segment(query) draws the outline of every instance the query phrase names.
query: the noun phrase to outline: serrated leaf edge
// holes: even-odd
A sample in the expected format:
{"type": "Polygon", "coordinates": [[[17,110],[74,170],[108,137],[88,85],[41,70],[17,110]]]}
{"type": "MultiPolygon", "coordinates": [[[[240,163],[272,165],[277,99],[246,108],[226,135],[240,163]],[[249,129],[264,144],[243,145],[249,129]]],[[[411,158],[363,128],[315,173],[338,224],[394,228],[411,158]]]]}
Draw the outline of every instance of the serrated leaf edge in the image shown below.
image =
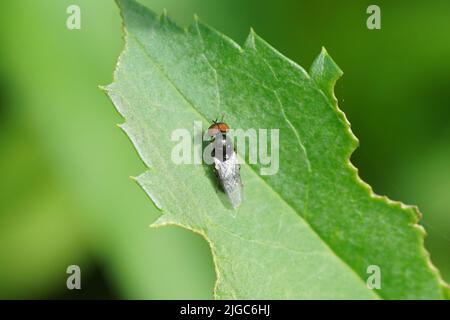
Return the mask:
{"type": "MultiPolygon", "coordinates": [[[[387,196],[382,196],[375,193],[370,185],[360,178],[358,170],[351,162],[351,156],[359,145],[359,141],[353,133],[351,129],[351,125],[345,114],[338,106],[338,101],[335,95],[334,88],[336,82],[343,75],[341,74],[331,85],[334,101],[329,101],[328,96],[327,98],[337,115],[345,124],[345,132],[353,143],[349,152],[346,157],[347,165],[354,177],[354,181],[359,185],[363,187],[371,199],[382,201],[387,205],[393,208],[397,207],[401,208],[403,212],[412,211],[415,216],[415,222],[410,226],[420,232],[420,243],[422,252],[431,271],[434,273],[442,287],[443,298],[450,299],[450,287],[443,279],[439,271],[431,261],[430,254],[426,248],[424,239],[426,235],[425,228],[418,223],[422,216],[417,206],[407,205],[402,202],[389,199],[387,196]]],[[[170,215],[164,212],[163,206],[159,202],[159,200],[146,189],[145,192],[155,206],[163,214],[149,227],[156,228],[172,225],[184,228],[202,236],[207,242],[210,247],[216,275],[216,280],[213,293],[215,299],[219,299],[218,293],[218,288],[221,281],[221,276],[218,266],[216,251],[214,244],[202,230],[170,220],[170,215]]],[[[116,82],[116,70],[118,70],[121,63],[121,59],[128,48],[127,38],[129,35],[124,22],[125,20],[120,3],[121,0],[115,0],[120,9],[120,13],[122,20],[122,24],[124,47],[119,56],[113,76],[113,82],[106,86],[99,86],[110,98],[119,114],[124,118],[125,122],[118,125],[126,134],[131,141],[141,160],[151,172],[152,168],[150,164],[146,163],[129,135],[123,127],[126,122],[126,118],[120,109],[122,102],[119,103],[117,94],[113,93],[110,87],[116,82]],[[116,96],[116,100],[110,95],[116,96]]],[[[302,72],[309,78],[312,76],[302,67],[281,53],[256,34],[252,27],[245,42],[254,41],[255,37],[264,42],[278,56],[302,72]]],[[[213,28],[209,27],[215,33],[242,53],[245,50],[233,40],[213,28]]],[[[320,58],[322,54],[333,60],[323,46],[321,52],[316,59],[320,58]]],[[[168,19],[167,10],[164,9],[162,14],[158,15],[160,19],[168,19]]],[[[338,258],[342,260],[326,242],[322,240],[324,243],[338,258]]],[[[305,220],[312,230],[321,238],[319,233],[305,220]]],[[[139,183],[138,178],[131,177],[142,188],[144,187],[139,183]]],[[[199,19],[197,15],[194,15],[194,23],[198,23],[199,19]]],[[[318,85],[317,89],[327,96],[318,85]]],[[[359,276],[351,266],[347,266],[354,272],[359,276]]],[[[183,31],[188,32],[187,27],[183,31]]],[[[336,65],[339,70],[341,69],[336,65]]]]}

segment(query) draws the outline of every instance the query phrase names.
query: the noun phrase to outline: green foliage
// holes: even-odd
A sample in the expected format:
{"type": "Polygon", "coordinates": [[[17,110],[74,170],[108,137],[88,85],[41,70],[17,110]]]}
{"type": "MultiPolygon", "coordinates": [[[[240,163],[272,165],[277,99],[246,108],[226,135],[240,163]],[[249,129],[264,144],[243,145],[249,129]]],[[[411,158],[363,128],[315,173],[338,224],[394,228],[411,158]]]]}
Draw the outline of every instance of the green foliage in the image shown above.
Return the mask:
{"type": "Polygon", "coordinates": [[[114,82],[105,89],[126,121],[122,126],[131,139],[149,170],[136,179],[163,213],[154,225],[179,225],[199,233],[208,240],[215,260],[217,279],[215,294],[216,298],[382,298],[393,299],[416,298],[444,298],[448,289],[430,262],[423,245],[424,230],[417,224],[419,216],[417,209],[374,195],[369,186],[361,181],[349,159],[357,144],[344,115],[337,107],[333,92],[334,83],[341,75],[341,71],[324,49],[314,62],[309,73],[283,56],[252,32],[242,48],[229,39],[196,20],[187,30],[181,29],[164,14],[160,17],[133,1],[119,0],[126,34],[126,47],[117,66],[114,82]],[[175,165],[170,158],[173,143],[170,139],[172,130],[192,127],[193,121],[202,121],[206,125],[224,112],[228,123],[234,128],[280,128],[280,171],[274,176],[260,176],[260,164],[243,166],[241,172],[244,185],[244,202],[236,212],[223,204],[205,165],[175,165]],[[382,274],[381,290],[369,290],[366,285],[368,265],[380,266],[382,274]]]}

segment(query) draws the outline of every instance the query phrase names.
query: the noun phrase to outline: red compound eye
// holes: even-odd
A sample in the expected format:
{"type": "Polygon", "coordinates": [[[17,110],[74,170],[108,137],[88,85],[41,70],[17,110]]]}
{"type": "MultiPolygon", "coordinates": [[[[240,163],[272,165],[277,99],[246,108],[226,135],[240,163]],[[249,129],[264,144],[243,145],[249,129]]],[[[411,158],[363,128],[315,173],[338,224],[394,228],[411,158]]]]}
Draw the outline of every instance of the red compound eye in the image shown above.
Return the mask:
{"type": "Polygon", "coordinates": [[[212,137],[218,135],[216,134],[221,133],[223,134],[228,132],[229,131],[229,127],[226,123],[220,122],[216,123],[213,123],[208,129],[208,135],[212,137]]]}

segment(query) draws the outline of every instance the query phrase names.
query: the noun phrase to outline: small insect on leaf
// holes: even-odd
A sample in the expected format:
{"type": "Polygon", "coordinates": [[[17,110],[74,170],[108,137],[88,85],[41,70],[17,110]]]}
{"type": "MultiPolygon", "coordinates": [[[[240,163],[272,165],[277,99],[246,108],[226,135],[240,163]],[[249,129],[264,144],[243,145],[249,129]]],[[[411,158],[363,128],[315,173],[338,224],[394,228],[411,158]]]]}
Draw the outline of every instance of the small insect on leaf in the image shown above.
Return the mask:
{"type": "Polygon", "coordinates": [[[213,124],[208,129],[208,134],[212,139],[213,148],[211,154],[213,158],[214,168],[216,175],[219,180],[220,184],[227,195],[233,208],[237,208],[242,202],[242,184],[240,174],[240,168],[237,162],[237,157],[233,147],[233,143],[227,133],[229,131],[229,127],[226,123],[213,121],[213,124]]]}

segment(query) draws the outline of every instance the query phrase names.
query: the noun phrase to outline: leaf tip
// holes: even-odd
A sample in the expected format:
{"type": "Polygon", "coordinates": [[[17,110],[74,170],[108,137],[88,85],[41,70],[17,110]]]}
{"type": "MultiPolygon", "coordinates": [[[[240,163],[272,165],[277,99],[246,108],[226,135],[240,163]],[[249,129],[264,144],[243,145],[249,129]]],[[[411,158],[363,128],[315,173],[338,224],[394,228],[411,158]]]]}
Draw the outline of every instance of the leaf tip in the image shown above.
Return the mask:
{"type": "Polygon", "coordinates": [[[343,72],[330,56],[324,46],[321,51],[317,58],[314,61],[310,69],[309,73],[311,77],[327,97],[331,101],[335,104],[337,100],[334,93],[334,88],[337,81],[343,74],[343,72]]]}
{"type": "Polygon", "coordinates": [[[108,85],[98,85],[97,88],[102,91],[106,93],[108,92],[108,85]]]}
{"type": "Polygon", "coordinates": [[[159,16],[159,20],[162,24],[163,23],[171,22],[169,16],[168,10],[165,8],[164,7],[160,15],[159,16]]]}
{"type": "Polygon", "coordinates": [[[255,50],[256,48],[256,38],[258,37],[254,29],[251,27],[248,35],[246,40],[244,44],[244,48],[255,50]]]}

